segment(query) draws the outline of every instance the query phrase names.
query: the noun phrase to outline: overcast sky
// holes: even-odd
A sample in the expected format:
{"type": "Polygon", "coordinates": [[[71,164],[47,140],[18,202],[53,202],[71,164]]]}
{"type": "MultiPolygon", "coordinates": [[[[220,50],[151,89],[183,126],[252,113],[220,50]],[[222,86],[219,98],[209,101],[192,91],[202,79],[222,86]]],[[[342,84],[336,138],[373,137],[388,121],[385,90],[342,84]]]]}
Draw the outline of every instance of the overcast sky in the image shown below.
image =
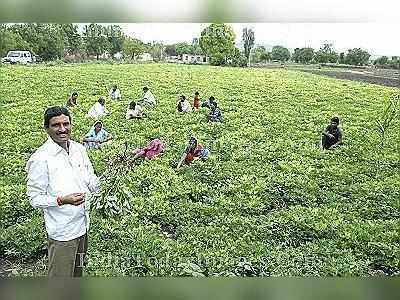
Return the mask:
{"type": "MultiPolygon", "coordinates": [[[[282,45],[290,48],[303,47],[311,47],[318,50],[323,43],[332,43],[336,51],[340,52],[345,51],[351,48],[359,47],[368,50],[369,53],[375,55],[400,55],[400,38],[395,34],[399,32],[399,24],[391,23],[280,23],[233,23],[232,26],[236,34],[236,43],[240,43],[243,27],[252,27],[255,33],[256,44],[265,45],[282,45]]],[[[140,23],[136,24],[120,24],[123,29],[128,35],[136,37],[145,42],[149,42],[156,41],[166,43],[187,42],[191,43],[193,37],[199,37],[202,30],[209,24],[205,23],[140,23]]]]}

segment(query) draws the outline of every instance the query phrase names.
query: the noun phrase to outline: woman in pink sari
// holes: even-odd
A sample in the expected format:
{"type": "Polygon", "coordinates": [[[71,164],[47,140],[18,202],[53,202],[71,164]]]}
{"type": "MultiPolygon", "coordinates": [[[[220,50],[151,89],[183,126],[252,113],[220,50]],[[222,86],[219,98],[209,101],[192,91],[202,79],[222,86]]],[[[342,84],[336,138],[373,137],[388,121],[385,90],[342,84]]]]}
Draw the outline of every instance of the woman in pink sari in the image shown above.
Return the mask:
{"type": "Polygon", "coordinates": [[[156,138],[157,139],[153,139],[143,148],[138,148],[133,151],[133,155],[134,153],[135,155],[133,158],[133,160],[137,159],[138,157],[142,157],[147,160],[151,160],[151,159],[156,157],[163,153],[165,149],[165,145],[164,144],[160,139],[156,138]]]}

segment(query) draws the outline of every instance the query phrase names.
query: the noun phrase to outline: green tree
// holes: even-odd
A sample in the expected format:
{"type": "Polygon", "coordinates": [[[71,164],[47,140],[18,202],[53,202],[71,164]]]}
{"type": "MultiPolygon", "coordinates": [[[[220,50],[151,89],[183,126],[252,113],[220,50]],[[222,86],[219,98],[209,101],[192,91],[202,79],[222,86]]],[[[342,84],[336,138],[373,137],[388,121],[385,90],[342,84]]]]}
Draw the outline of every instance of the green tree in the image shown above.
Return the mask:
{"type": "Polygon", "coordinates": [[[192,53],[192,49],[191,45],[190,45],[186,43],[182,42],[183,43],[177,43],[175,46],[176,51],[177,55],[182,56],[180,55],[186,54],[190,54],[192,53]]]}
{"type": "Polygon", "coordinates": [[[166,45],[165,47],[165,51],[166,55],[171,56],[177,56],[178,54],[176,50],[176,44],[172,44],[170,45],[166,45]]]}
{"type": "Polygon", "coordinates": [[[64,50],[66,46],[66,41],[64,32],[60,24],[41,24],[32,23],[28,24],[15,24],[9,27],[13,33],[17,34],[26,42],[28,49],[24,50],[29,50],[38,55],[44,60],[51,60],[61,58],[64,54],[64,50]]]}
{"type": "Polygon", "coordinates": [[[268,62],[272,60],[272,52],[266,51],[268,52],[266,52],[262,54],[261,53],[260,59],[265,62],[267,62],[268,60],[268,62]]]}
{"type": "Polygon", "coordinates": [[[282,46],[274,46],[271,53],[272,57],[273,60],[277,60],[283,62],[288,61],[290,58],[290,53],[288,49],[282,46]]]}
{"type": "Polygon", "coordinates": [[[61,28],[63,31],[65,36],[65,40],[66,52],[70,54],[75,54],[79,52],[81,48],[82,43],[82,39],[78,31],[78,27],[77,25],[69,24],[63,24],[62,23],[61,28]]]}
{"type": "Polygon", "coordinates": [[[12,50],[21,49],[23,50],[30,49],[29,45],[22,38],[18,33],[15,33],[9,30],[9,28],[4,24],[0,24],[0,57],[4,57],[7,53],[8,51],[12,50]]]}
{"type": "Polygon", "coordinates": [[[351,65],[356,65],[360,66],[368,64],[369,58],[370,58],[370,54],[366,51],[365,51],[360,48],[352,48],[354,49],[349,49],[347,54],[346,57],[346,63],[350,64],[351,65]]]}
{"type": "Polygon", "coordinates": [[[315,61],[318,63],[335,63],[338,61],[339,57],[339,56],[333,49],[333,45],[331,44],[324,44],[323,47],[319,48],[321,49],[315,53],[315,61]]]}
{"type": "Polygon", "coordinates": [[[135,38],[126,38],[124,42],[122,49],[122,53],[123,52],[125,56],[129,57],[133,60],[137,58],[140,55],[144,53],[146,48],[144,43],[140,40],[135,38]]]}
{"type": "Polygon", "coordinates": [[[248,60],[244,53],[243,53],[237,48],[235,48],[230,58],[230,65],[234,66],[235,67],[243,67],[247,66],[248,60]]]}
{"type": "Polygon", "coordinates": [[[234,41],[235,39],[235,35],[233,30],[231,27],[224,24],[217,24],[213,23],[201,32],[200,42],[200,46],[202,50],[206,55],[210,57],[211,64],[216,65],[222,65],[226,64],[229,57],[234,53],[235,49],[234,41]]]}
{"type": "Polygon", "coordinates": [[[118,25],[109,25],[106,29],[106,33],[109,44],[110,45],[109,50],[110,54],[113,55],[117,53],[122,51],[122,48],[126,37],[122,30],[122,28],[118,25]]]}
{"type": "Polygon", "coordinates": [[[292,56],[292,60],[298,63],[309,63],[313,60],[314,56],[314,49],[309,47],[305,47],[307,48],[296,48],[292,56]]]}
{"type": "Polygon", "coordinates": [[[387,66],[389,62],[389,58],[387,56],[383,56],[381,57],[380,57],[374,61],[374,65],[381,66],[381,67],[386,66],[387,66]]]}
{"type": "Polygon", "coordinates": [[[164,55],[165,47],[162,43],[156,43],[154,41],[150,48],[150,53],[155,61],[160,61],[164,59],[165,53],[164,55]]]}
{"type": "Polygon", "coordinates": [[[203,52],[200,46],[200,43],[199,38],[193,38],[191,48],[191,54],[196,55],[203,55],[203,52]]]}
{"type": "Polygon", "coordinates": [[[344,52],[341,52],[339,56],[339,61],[338,59],[339,64],[344,64],[346,63],[346,59],[345,54],[344,52]]]}
{"type": "Polygon", "coordinates": [[[249,59],[251,50],[254,46],[255,36],[254,31],[250,28],[244,28],[243,31],[242,35],[242,39],[244,46],[244,54],[247,59],[248,61],[249,59]]]}
{"type": "Polygon", "coordinates": [[[261,59],[261,55],[265,53],[266,53],[266,48],[263,46],[259,46],[255,48],[253,52],[253,61],[257,63],[261,62],[262,61],[261,59]]]}
{"type": "Polygon", "coordinates": [[[105,27],[101,25],[93,23],[85,26],[83,36],[85,44],[86,51],[88,55],[95,55],[98,61],[100,55],[104,54],[110,47],[110,43],[109,43],[107,35],[107,31],[105,27]]]}

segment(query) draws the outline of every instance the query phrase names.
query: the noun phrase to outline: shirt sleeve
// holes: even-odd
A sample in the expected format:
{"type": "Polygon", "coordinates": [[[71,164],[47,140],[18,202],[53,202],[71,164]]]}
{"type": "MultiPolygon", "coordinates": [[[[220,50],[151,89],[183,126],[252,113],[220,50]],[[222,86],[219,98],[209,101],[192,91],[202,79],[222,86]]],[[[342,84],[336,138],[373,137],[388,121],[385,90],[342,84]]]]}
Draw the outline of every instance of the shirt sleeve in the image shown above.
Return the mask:
{"type": "Polygon", "coordinates": [[[27,179],[27,195],[30,203],[32,207],[37,208],[45,208],[54,206],[58,206],[57,200],[56,196],[48,195],[47,191],[49,180],[48,166],[46,161],[32,160],[27,162],[26,170],[28,174],[27,179]]]}
{"type": "Polygon", "coordinates": [[[86,150],[83,149],[83,155],[84,163],[88,173],[89,178],[89,182],[88,187],[91,193],[96,193],[100,191],[100,183],[99,178],[95,175],[93,167],[89,158],[87,154],[86,150]]]}
{"type": "Polygon", "coordinates": [[[338,140],[342,140],[342,136],[343,134],[341,129],[339,127],[338,130],[338,140]]]}

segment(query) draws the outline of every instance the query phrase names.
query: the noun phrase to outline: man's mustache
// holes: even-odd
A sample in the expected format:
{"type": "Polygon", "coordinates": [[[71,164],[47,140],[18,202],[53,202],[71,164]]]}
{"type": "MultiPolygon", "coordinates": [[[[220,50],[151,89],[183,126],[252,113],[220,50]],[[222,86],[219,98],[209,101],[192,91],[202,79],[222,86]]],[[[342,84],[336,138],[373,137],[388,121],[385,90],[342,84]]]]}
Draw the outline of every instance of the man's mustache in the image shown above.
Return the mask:
{"type": "Polygon", "coordinates": [[[65,132],[61,132],[55,133],[58,135],[64,134],[68,134],[68,132],[66,130],[65,132]]]}

